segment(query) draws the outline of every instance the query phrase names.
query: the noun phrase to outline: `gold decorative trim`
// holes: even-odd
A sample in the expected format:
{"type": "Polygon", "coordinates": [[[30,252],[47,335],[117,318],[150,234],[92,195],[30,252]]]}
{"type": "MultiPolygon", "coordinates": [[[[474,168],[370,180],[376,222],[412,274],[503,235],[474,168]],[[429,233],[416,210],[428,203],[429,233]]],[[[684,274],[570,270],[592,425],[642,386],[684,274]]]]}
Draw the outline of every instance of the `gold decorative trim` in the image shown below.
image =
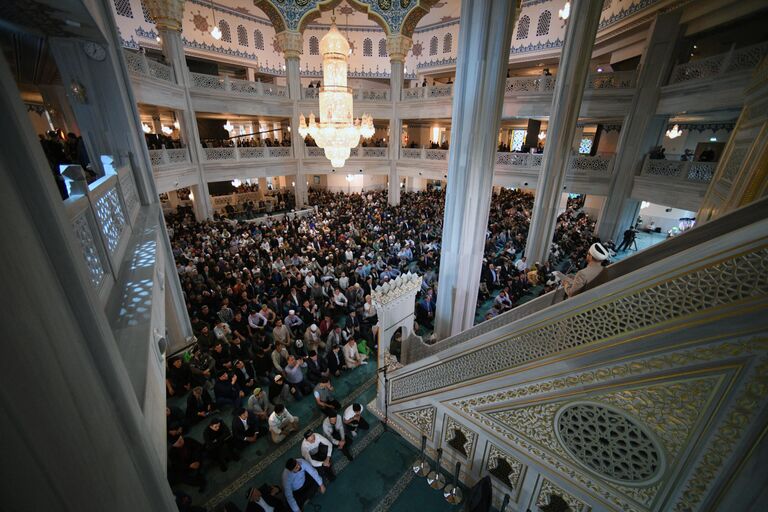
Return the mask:
{"type": "Polygon", "coordinates": [[[526,465],[491,442],[487,443],[488,450],[485,468],[491,475],[511,490],[510,499],[515,502],[518,500],[527,469],[526,465]],[[499,458],[505,460],[512,470],[508,476],[506,481],[500,480],[498,476],[490,472],[497,467],[499,458]]]}
{"type": "Polygon", "coordinates": [[[427,436],[429,441],[433,440],[434,435],[436,411],[436,407],[432,406],[427,406],[395,412],[394,414],[416,430],[427,436]]]}
{"type": "Polygon", "coordinates": [[[466,460],[468,467],[471,466],[477,441],[478,435],[466,426],[460,423],[451,416],[446,414],[443,435],[442,445],[451,448],[452,452],[466,460]],[[455,431],[461,432],[466,437],[462,447],[464,454],[449,443],[453,440],[455,431]]]}
{"type": "Polygon", "coordinates": [[[552,494],[560,495],[564,500],[569,505],[573,512],[589,512],[592,508],[582,501],[555,484],[546,478],[542,477],[542,480],[536,500],[536,506],[541,507],[549,503],[549,499],[552,494]]]}

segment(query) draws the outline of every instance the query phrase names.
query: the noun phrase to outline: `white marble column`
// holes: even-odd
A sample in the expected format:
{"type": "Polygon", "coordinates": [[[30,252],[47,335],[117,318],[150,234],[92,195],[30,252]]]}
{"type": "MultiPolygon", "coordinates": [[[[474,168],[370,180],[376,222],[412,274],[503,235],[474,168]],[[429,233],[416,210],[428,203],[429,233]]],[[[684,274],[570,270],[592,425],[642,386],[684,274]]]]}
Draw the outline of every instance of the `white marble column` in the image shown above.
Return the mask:
{"type": "Polygon", "coordinates": [[[525,250],[528,261],[545,261],[548,257],[555,230],[559,200],[564,188],[565,179],[586,81],[594,43],[603,3],[590,0],[574,0],[571,10],[571,15],[567,22],[564,45],[557,74],[550,117],[547,130],[547,140],[542,163],[542,174],[536,189],[532,219],[525,250]]]}
{"type": "Polygon", "coordinates": [[[181,28],[183,16],[184,0],[148,0],[147,6],[156,23],[156,27],[162,42],[162,51],[168,63],[172,66],[177,84],[183,88],[185,100],[185,108],[179,120],[183,134],[189,148],[192,166],[196,169],[198,182],[197,188],[199,192],[195,192],[195,214],[199,221],[212,216],[213,212],[203,166],[205,161],[204,151],[201,145],[195,113],[190,92],[191,78],[186,63],[183,42],[181,36],[181,28]]]}
{"type": "Polygon", "coordinates": [[[400,142],[402,131],[402,121],[398,107],[403,86],[404,74],[404,60],[412,45],[412,40],[401,34],[387,36],[387,51],[390,58],[391,68],[390,84],[392,107],[392,112],[389,123],[389,142],[388,140],[390,166],[389,173],[388,201],[389,205],[398,205],[400,200],[400,182],[397,171],[397,161],[399,157],[400,142]]]}
{"type": "Polygon", "coordinates": [[[478,0],[471,2],[462,2],[457,77],[454,87],[453,110],[448,177],[436,313],[435,333],[440,340],[472,327],[474,323],[484,245],[484,237],[489,215],[496,144],[495,134],[499,128],[507,66],[514,16],[514,2],[487,0],[478,0]]]}
{"type": "MultiPolygon", "coordinates": [[[[0,493],[6,510],[92,510],[102,503],[114,512],[174,510],[175,503],[165,475],[165,451],[159,452],[145,420],[154,412],[142,409],[101,302],[91,284],[83,261],[83,247],[79,244],[39,142],[31,127],[10,67],[0,53],[0,130],[3,134],[3,149],[0,153],[0,219],[0,237],[14,248],[4,252],[0,273],[5,307],[0,315],[0,336],[5,350],[0,365],[4,383],[0,388],[2,447],[0,493]]],[[[117,130],[129,119],[130,107],[110,126],[117,130]]],[[[118,98],[125,92],[122,82],[110,84],[118,98]]],[[[122,98],[120,109],[129,103],[122,98]]]]}
{"type": "Polygon", "coordinates": [[[611,176],[608,194],[597,229],[599,238],[617,240],[628,226],[634,225],[638,208],[638,202],[630,197],[635,177],[642,166],[644,156],[658,141],[659,133],[663,134],[666,126],[666,117],[654,116],[661,88],[669,75],[669,71],[674,62],[675,48],[680,30],[681,10],[675,10],[657,16],[649,30],[649,35],[642,55],[636,82],[636,91],[628,114],[623,123],[618,145],[613,172],[611,176]]]}
{"type": "Polygon", "coordinates": [[[277,34],[277,39],[284,53],[286,72],[286,78],[289,91],[289,96],[293,102],[293,107],[291,119],[291,143],[297,168],[297,172],[294,180],[296,184],[294,191],[296,204],[296,209],[302,208],[307,203],[307,194],[306,177],[303,172],[304,142],[298,131],[300,112],[301,89],[300,74],[300,56],[303,43],[302,34],[297,31],[286,30],[277,34]]]}

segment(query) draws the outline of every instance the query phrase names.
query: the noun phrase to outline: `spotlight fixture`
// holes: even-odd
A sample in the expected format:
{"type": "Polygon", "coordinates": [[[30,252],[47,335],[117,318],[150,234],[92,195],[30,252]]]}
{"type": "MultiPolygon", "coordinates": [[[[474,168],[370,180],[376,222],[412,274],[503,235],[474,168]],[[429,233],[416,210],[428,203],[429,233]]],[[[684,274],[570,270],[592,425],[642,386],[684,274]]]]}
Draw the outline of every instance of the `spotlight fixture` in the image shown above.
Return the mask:
{"type": "Polygon", "coordinates": [[[148,134],[152,132],[152,128],[146,123],[142,123],[142,131],[146,134],[148,134]]]}

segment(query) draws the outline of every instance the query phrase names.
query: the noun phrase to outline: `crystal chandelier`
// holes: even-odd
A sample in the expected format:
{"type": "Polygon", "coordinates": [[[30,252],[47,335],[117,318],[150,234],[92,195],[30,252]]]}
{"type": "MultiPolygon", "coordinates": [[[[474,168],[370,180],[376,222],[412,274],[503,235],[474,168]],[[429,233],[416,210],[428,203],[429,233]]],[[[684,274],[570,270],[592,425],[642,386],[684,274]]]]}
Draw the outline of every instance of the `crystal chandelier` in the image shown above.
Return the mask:
{"type": "Polygon", "coordinates": [[[668,138],[673,139],[678,137],[682,135],[682,130],[680,130],[678,125],[676,124],[675,124],[672,129],[667,130],[665,134],[668,138]]]}
{"type": "Polygon", "coordinates": [[[372,116],[364,114],[361,119],[353,119],[353,98],[351,90],[347,85],[347,63],[350,47],[347,41],[337,29],[334,16],[329,32],[320,41],[320,51],[322,56],[323,84],[319,93],[319,110],[321,119],[318,123],[311,112],[308,126],[303,114],[299,117],[299,134],[304,138],[308,133],[320,147],[324,149],[326,158],[330,160],[333,167],[338,168],[343,167],[350,154],[350,150],[358,145],[361,136],[369,139],[375,132],[372,116]]]}

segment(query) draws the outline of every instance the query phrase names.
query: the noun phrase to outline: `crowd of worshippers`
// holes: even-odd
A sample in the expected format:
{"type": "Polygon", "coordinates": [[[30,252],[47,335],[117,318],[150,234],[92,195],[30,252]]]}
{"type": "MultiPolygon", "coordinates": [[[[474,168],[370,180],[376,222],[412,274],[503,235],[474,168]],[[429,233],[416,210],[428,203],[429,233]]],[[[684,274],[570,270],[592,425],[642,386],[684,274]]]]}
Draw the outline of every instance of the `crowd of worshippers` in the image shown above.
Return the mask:
{"type": "Polygon", "coordinates": [[[227,139],[204,139],[200,141],[203,148],[232,147],[291,147],[291,141],[289,136],[284,135],[281,140],[276,137],[273,139],[269,137],[263,139],[251,137],[239,137],[227,139]]]}
{"type": "MultiPolygon", "coordinates": [[[[352,337],[373,345],[376,312],[370,296],[373,288],[410,270],[423,276],[422,289],[417,298],[416,315],[418,324],[432,330],[438,290],[438,275],[444,201],[444,192],[436,190],[402,194],[399,206],[388,206],[385,191],[351,195],[311,189],[309,203],[317,206],[317,214],[249,223],[195,222],[190,212],[181,212],[168,218],[178,269],[190,316],[200,344],[209,345],[222,336],[212,331],[230,329],[238,340],[250,334],[255,345],[265,346],[271,342],[283,344],[290,351],[297,351],[295,340],[300,340],[305,352],[316,327],[321,341],[327,344],[329,336],[340,336],[343,342],[352,337]],[[233,311],[233,318],[216,322],[222,304],[233,311]]],[[[528,261],[523,255],[533,204],[533,195],[522,190],[502,189],[492,197],[478,300],[495,299],[486,319],[512,308],[526,295],[546,293],[561,282],[553,270],[577,270],[585,266],[590,245],[599,241],[593,236],[594,222],[583,210],[583,196],[570,198],[564,212],[559,216],[550,258],[545,262],[528,261]]]]}

